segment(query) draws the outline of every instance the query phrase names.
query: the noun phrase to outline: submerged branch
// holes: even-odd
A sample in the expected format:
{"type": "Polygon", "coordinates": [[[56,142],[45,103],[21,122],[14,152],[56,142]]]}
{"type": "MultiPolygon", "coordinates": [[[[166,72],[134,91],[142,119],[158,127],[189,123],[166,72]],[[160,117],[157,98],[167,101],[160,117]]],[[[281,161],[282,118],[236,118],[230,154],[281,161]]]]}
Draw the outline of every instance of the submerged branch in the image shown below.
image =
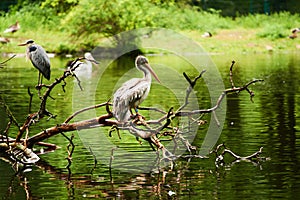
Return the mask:
{"type": "Polygon", "coordinates": [[[0,106],[1,104],[4,109],[6,113],[6,114],[12,123],[19,128],[20,128],[19,123],[18,125],[17,119],[16,119],[6,103],[5,99],[3,98],[1,94],[0,95],[0,106]]]}
{"type": "Polygon", "coordinates": [[[260,156],[262,153],[263,147],[260,147],[260,149],[252,154],[247,156],[240,156],[235,153],[228,148],[226,147],[224,143],[217,145],[215,149],[210,152],[210,154],[216,154],[216,158],[215,163],[218,168],[218,166],[222,166],[226,163],[225,162],[224,158],[226,154],[228,154],[235,159],[233,160],[235,161],[231,162],[233,164],[240,161],[252,162],[256,164],[260,161],[264,160],[268,160],[269,158],[264,157],[260,157],[260,156]]]}

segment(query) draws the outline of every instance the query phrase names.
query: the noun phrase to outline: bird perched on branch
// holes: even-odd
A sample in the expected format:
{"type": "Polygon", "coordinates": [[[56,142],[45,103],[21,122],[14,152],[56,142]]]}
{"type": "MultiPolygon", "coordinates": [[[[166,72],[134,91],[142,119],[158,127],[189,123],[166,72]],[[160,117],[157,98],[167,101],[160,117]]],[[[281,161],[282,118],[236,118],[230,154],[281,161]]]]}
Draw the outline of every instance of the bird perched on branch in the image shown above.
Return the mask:
{"type": "Polygon", "coordinates": [[[138,113],[137,107],[147,98],[149,93],[151,85],[151,74],[160,84],[160,80],[151,67],[147,58],[143,56],[138,56],[135,61],[136,68],[144,73],[144,78],[134,78],[126,82],[114,93],[113,104],[113,114],[115,118],[119,121],[124,122],[128,121],[133,113],[132,114],[132,109],[134,109],[137,115],[138,113]]]}
{"type": "Polygon", "coordinates": [[[14,33],[20,29],[21,28],[19,23],[17,20],[16,23],[8,27],[4,32],[5,33],[14,33]]]}
{"type": "Polygon", "coordinates": [[[38,69],[39,70],[38,85],[41,84],[42,84],[42,78],[41,74],[48,80],[50,80],[50,72],[51,74],[50,65],[50,60],[45,50],[39,45],[34,43],[35,42],[31,39],[17,46],[27,46],[26,53],[28,60],[29,58],[34,67],[38,69]]]}
{"type": "Polygon", "coordinates": [[[74,64],[75,67],[78,63],[79,64],[81,65],[77,67],[74,72],[77,77],[82,78],[90,79],[92,75],[92,64],[96,65],[97,66],[99,64],[94,58],[90,52],[86,52],[84,55],[84,58],[83,58],[85,61],[86,62],[76,61],[79,62],[74,64]]]}

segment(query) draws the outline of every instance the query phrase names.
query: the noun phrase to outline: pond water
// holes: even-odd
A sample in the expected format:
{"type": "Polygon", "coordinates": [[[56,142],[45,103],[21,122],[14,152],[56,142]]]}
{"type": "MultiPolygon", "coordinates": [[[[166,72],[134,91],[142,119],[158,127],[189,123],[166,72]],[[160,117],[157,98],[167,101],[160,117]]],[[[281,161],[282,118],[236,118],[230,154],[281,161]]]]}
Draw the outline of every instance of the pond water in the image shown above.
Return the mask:
{"type": "MultiPolygon", "coordinates": [[[[254,79],[264,79],[264,82],[255,84],[249,87],[255,94],[252,103],[247,92],[229,94],[219,108],[226,113],[221,129],[215,145],[225,143],[226,147],[241,156],[248,156],[264,147],[262,157],[268,158],[259,162],[234,161],[229,155],[223,166],[216,166],[214,156],[210,155],[206,158],[182,158],[175,160],[173,168],[166,166],[158,170],[145,167],[156,154],[151,149],[147,142],[140,143],[126,131],[121,131],[121,140],[114,131],[112,139],[108,135],[109,128],[98,128],[73,132],[75,148],[70,173],[66,168],[67,146],[69,142],[61,134],[45,141],[57,144],[60,148],[53,152],[40,155],[41,160],[27,172],[18,174],[5,157],[0,160],[0,195],[2,199],[79,199],[90,198],[127,199],[268,199],[278,198],[294,199],[300,195],[300,184],[299,161],[300,157],[299,124],[300,103],[299,98],[300,53],[278,54],[263,54],[215,55],[210,56],[218,69],[226,88],[232,87],[229,78],[229,69],[232,59],[236,61],[233,71],[233,76],[236,86],[240,86],[254,79]],[[116,146],[111,170],[108,165],[112,148],[116,146]]],[[[33,126],[30,135],[34,135],[44,129],[61,123],[76,110],[87,106],[106,102],[123,82],[133,77],[141,77],[140,73],[133,68],[133,60],[123,58],[113,62],[102,60],[99,66],[93,66],[93,73],[81,78],[84,91],[80,90],[74,79],[68,78],[65,93],[60,86],[53,91],[47,109],[58,116],[54,119],[42,120],[33,126]]],[[[187,84],[181,73],[185,72],[194,78],[199,72],[186,61],[174,55],[148,55],[150,62],[161,80],[162,85],[153,80],[152,90],[142,106],[154,106],[166,111],[172,106],[178,107],[184,100],[187,84]]],[[[0,94],[21,125],[28,113],[28,86],[34,95],[31,111],[36,111],[40,105],[34,86],[37,82],[38,72],[22,56],[11,60],[4,68],[0,69],[0,94]]],[[[209,82],[201,79],[197,82],[195,89],[191,96],[191,105],[207,109],[215,104],[209,100],[213,92],[209,82]]],[[[209,114],[202,119],[209,122],[199,127],[191,141],[194,146],[201,148],[213,117],[209,114]]],[[[52,79],[61,75],[68,59],[64,58],[52,58],[52,79]]],[[[75,121],[92,118],[105,113],[105,109],[100,108],[78,116],[75,121]]],[[[4,132],[8,120],[1,106],[0,132],[4,132]]],[[[144,112],[146,117],[157,119],[161,114],[150,112],[144,112]]],[[[13,136],[17,129],[13,126],[8,135],[13,136]]],[[[178,121],[180,126],[185,121],[178,121]]],[[[220,87],[215,89],[219,93],[220,87]]],[[[206,68],[208,73],[211,68],[206,68]]],[[[66,133],[69,137],[72,133],[66,133]]],[[[206,69],[205,65],[200,67],[206,69]]]]}

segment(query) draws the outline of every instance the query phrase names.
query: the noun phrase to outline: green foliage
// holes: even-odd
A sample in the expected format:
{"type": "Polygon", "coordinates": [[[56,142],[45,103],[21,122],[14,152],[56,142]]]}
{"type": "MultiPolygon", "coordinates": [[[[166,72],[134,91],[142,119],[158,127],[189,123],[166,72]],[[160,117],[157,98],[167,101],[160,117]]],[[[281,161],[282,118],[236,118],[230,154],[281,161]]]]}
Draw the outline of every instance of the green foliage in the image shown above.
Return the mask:
{"type": "Polygon", "coordinates": [[[299,14],[292,15],[288,12],[283,12],[274,14],[270,15],[266,15],[260,14],[246,16],[238,18],[237,20],[240,25],[246,28],[259,28],[262,30],[256,33],[258,37],[267,38],[272,40],[287,37],[288,34],[290,34],[290,30],[299,24],[300,21],[299,14]]]}
{"type": "Polygon", "coordinates": [[[282,25],[278,24],[274,24],[276,25],[266,25],[263,29],[263,30],[257,33],[258,38],[259,37],[266,38],[273,40],[281,38],[287,37],[287,32],[282,25]]]}
{"type": "Polygon", "coordinates": [[[138,0],[134,1],[128,0],[113,0],[109,1],[101,0],[97,1],[81,0],[77,6],[72,9],[63,21],[63,26],[67,27],[71,34],[78,37],[94,33],[99,33],[108,36],[112,36],[121,32],[144,27],[157,27],[168,28],[178,30],[187,29],[192,30],[211,31],[220,28],[229,28],[231,23],[228,19],[220,16],[218,11],[212,10],[208,12],[202,11],[195,7],[184,7],[180,8],[175,5],[173,1],[162,3],[159,1],[150,1],[138,0]]]}
{"type": "Polygon", "coordinates": [[[241,26],[242,26],[246,28],[262,28],[269,25],[269,26],[276,25],[281,25],[283,29],[284,28],[288,28],[288,29],[292,28],[298,23],[300,18],[299,14],[295,14],[293,15],[288,12],[279,12],[281,13],[277,13],[270,15],[258,14],[252,15],[242,16],[236,19],[237,23],[241,26]]]}
{"type": "MultiPolygon", "coordinates": [[[[124,31],[146,27],[167,28],[177,31],[187,32],[192,31],[196,38],[201,38],[200,35],[207,31],[211,32],[213,35],[217,35],[224,29],[246,29],[258,37],[252,40],[263,38],[274,40],[286,37],[290,34],[290,30],[300,24],[300,18],[299,14],[292,14],[285,12],[269,15],[260,14],[241,16],[234,18],[222,17],[219,10],[209,9],[206,12],[195,6],[191,7],[190,0],[169,0],[165,1],[159,0],[151,0],[147,1],[141,0],[109,0],[111,1],[101,0],[94,1],[88,0],[43,0],[36,1],[30,0],[22,1],[9,13],[0,12],[0,28],[3,30],[18,20],[21,25],[21,30],[14,34],[15,37],[26,38],[32,38],[38,41],[44,41],[48,46],[49,51],[54,51],[60,53],[71,53],[93,48],[98,45],[103,37],[113,36],[124,31]]],[[[130,46],[130,48],[138,42],[140,36],[139,33],[127,39],[115,37],[117,45],[130,46]],[[119,42],[126,40],[133,42],[130,44],[123,44],[119,42]]],[[[220,45],[213,44],[210,48],[216,50],[220,48],[220,45]]],[[[200,41],[212,43],[212,41],[202,40],[200,41]]]]}
{"type": "MultiPolygon", "coordinates": [[[[193,30],[197,30],[202,32],[204,31],[208,31],[212,32],[218,29],[227,29],[231,27],[232,27],[232,21],[230,18],[222,17],[220,16],[220,12],[217,11],[212,9],[207,12],[205,11],[198,10],[198,8],[194,7],[193,8],[187,9],[181,9],[178,16],[176,16],[176,23],[175,28],[176,26],[182,29],[193,30]]],[[[175,9],[174,11],[169,13],[176,13],[175,9]]]]}
{"type": "Polygon", "coordinates": [[[2,24],[1,22],[1,26],[6,27],[14,23],[18,20],[20,22],[22,29],[22,31],[34,30],[45,29],[50,29],[59,23],[60,19],[56,15],[53,9],[49,8],[45,9],[43,9],[38,5],[40,4],[27,4],[29,5],[25,5],[20,9],[10,13],[6,13],[1,19],[3,19],[4,23],[2,24]]]}
{"type": "Polygon", "coordinates": [[[152,19],[156,17],[152,15],[157,14],[157,11],[153,10],[153,7],[149,7],[150,4],[146,1],[138,0],[134,1],[126,0],[113,0],[109,1],[103,0],[96,1],[82,0],[67,16],[63,21],[63,25],[68,25],[71,34],[79,36],[83,34],[87,35],[93,33],[101,33],[105,35],[113,35],[120,32],[137,28],[145,27],[154,25],[154,21],[152,19]],[[148,8],[147,11],[144,9],[148,8]]]}
{"type": "Polygon", "coordinates": [[[56,12],[57,13],[61,15],[62,14],[67,13],[70,9],[78,4],[79,0],[46,0],[41,4],[41,8],[45,9],[46,8],[53,8],[56,12]]]}

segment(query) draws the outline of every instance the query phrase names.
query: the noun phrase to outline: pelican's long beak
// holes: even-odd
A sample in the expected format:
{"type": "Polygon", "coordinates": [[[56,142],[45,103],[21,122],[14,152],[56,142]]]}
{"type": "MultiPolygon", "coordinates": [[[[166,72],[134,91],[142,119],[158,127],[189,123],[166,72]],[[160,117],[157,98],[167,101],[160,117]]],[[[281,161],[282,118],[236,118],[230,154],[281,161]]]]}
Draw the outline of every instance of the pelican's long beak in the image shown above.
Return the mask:
{"type": "Polygon", "coordinates": [[[160,83],[161,83],[158,77],[151,67],[148,63],[145,63],[146,68],[147,68],[156,80],[160,83]]]}

